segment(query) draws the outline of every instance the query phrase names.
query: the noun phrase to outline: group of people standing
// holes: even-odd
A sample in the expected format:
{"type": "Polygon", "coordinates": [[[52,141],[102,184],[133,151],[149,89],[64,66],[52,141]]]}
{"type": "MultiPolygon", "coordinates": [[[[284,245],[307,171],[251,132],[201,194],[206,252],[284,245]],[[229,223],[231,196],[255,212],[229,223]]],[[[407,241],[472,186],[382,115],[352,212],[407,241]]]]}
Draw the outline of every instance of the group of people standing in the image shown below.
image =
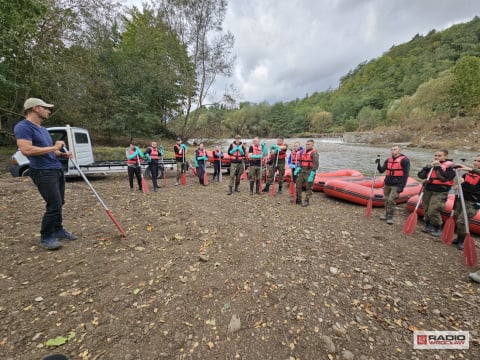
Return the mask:
{"type": "MultiPolygon", "coordinates": [[[[53,105],[36,98],[28,98],[24,104],[25,118],[15,126],[14,131],[18,148],[29,159],[31,176],[46,204],[46,210],[42,220],[40,232],[40,245],[48,250],[56,250],[62,246],[57,239],[76,240],[77,236],[64,229],[62,222],[62,208],[65,202],[65,180],[60,159],[68,159],[71,155],[63,141],[53,143],[49,133],[42,125],[42,121],[49,117],[53,105]]],[[[245,170],[245,160],[249,161],[248,179],[250,183],[250,194],[261,194],[269,191],[270,187],[275,185],[276,176],[278,172],[278,192],[282,193],[286,162],[292,170],[292,179],[296,187],[294,203],[309,206],[314,178],[319,165],[319,154],[314,148],[314,143],[312,139],[306,141],[304,149],[299,143],[295,143],[287,160],[287,147],[282,136],[277,137],[277,143],[267,150],[265,143],[256,136],[248,148],[238,134],[228,148],[228,154],[231,158],[228,196],[239,191],[240,177],[245,170]],[[262,170],[269,164],[266,186],[261,190],[262,170]],[[306,189],[305,198],[302,202],[302,188],[306,189]]],[[[433,161],[422,168],[417,176],[425,181],[422,188],[425,226],[423,231],[437,237],[441,235],[443,222],[441,216],[449,192],[453,186],[456,176],[458,180],[457,194],[454,206],[456,217],[456,230],[457,236],[453,243],[458,249],[463,250],[465,237],[468,232],[466,221],[471,220],[480,208],[480,154],[475,158],[472,166],[455,164],[448,158],[448,150],[439,150],[435,152],[433,161]],[[463,175],[459,176],[459,171],[464,171],[463,175]]],[[[377,172],[386,174],[384,182],[384,195],[386,200],[385,213],[379,218],[392,225],[395,211],[396,200],[406,185],[410,171],[410,162],[407,156],[401,153],[401,147],[395,144],[391,149],[391,155],[383,163],[377,158],[377,172]]],[[[160,162],[164,155],[164,148],[153,141],[143,152],[133,141],[126,152],[130,190],[134,192],[133,179],[137,177],[138,189],[142,190],[140,159],[147,159],[150,168],[154,190],[158,189],[157,179],[160,162]]],[[[187,147],[178,137],[174,149],[177,166],[176,186],[180,183],[181,177],[187,169],[187,147]]],[[[201,143],[195,151],[195,161],[201,185],[203,180],[203,172],[209,157],[201,143]]],[[[214,160],[214,179],[221,180],[221,161],[224,155],[218,146],[213,152],[214,160]]],[[[469,275],[472,280],[480,283],[480,270],[469,275]]]]}
{"type": "MultiPolygon", "coordinates": [[[[475,157],[472,167],[461,164],[456,164],[448,158],[448,150],[442,149],[435,152],[433,161],[425,165],[417,174],[419,178],[424,180],[421,199],[424,210],[424,219],[425,225],[421,232],[430,234],[435,237],[440,237],[442,233],[443,221],[441,215],[451,189],[455,189],[456,193],[454,208],[456,223],[455,232],[457,236],[452,242],[459,250],[463,250],[467,231],[467,226],[463,212],[463,205],[467,216],[467,220],[471,220],[480,208],[480,154],[475,157]],[[459,176],[459,171],[464,171],[463,175],[459,176]],[[458,181],[455,186],[455,177],[458,181]]],[[[404,188],[407,182],[410,170],[410,162],[407,156],[401,153],[401,147],[395,144],[391,149],[391,156],[382,163],[378,157],[376,160],[378,173],[386,173],[384,188],[384,195],[386,203],[385,212],[380,218],[389,224],[393,224],[393,217],[397,198],[404,188]]],[[[480,283],[480,270],[469,275],[472,280],[480,283]]]]}

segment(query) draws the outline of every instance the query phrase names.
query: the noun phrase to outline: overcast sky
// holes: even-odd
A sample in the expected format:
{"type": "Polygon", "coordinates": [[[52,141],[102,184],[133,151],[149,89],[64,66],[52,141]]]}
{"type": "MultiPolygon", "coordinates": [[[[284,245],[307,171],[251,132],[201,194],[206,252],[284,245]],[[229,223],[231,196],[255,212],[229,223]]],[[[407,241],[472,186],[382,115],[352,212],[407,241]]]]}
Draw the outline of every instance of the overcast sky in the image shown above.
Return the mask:
{"type": "MultiPolygon", "coordinates": [[[[208,101],[219,101],[227,84],[233,84],[237,90],[236,96],[240,101],[263,102],[290,101],[315,92],[338,88],[339,79],[362,62],[377,58],[393,46],[409,41],[417,34],[425,35],[432,29],[441,30],[457,23],[470,21],[475,16],[480,14],[480,1],[472,0],[229,0],[228,10],[224,25],[235,37],[234,52],[237,56],[233,77],[217,81],[212,96],[208,101]]],[[[129,2],[140,4],[142,0],[130,0],[129,2]]]]}

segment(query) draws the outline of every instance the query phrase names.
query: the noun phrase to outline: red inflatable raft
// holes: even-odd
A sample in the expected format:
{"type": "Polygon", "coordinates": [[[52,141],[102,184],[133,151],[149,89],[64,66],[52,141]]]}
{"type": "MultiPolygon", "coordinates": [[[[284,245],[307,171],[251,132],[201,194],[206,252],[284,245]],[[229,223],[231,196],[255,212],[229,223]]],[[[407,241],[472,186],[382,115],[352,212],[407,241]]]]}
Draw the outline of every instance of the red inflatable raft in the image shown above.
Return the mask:
{"type": "MultiPolygon", "coordinates": [[[[312,189],[314,191],[320,192],[323,191],[324,185],[327,181],[335,179],[342,180],[359,180],[364,179],[364,175],[360,171],[356,170],[348,169],[341,169],[336,171],[328,172],[322,172],[316,173],[312,189]]],[[[291,169],[287,168],[285,171],[284,181],[291,182],[291,169]]]]}
{"type": "MultiPolygon", "coordinates": [[[[441,214],[444,221],[449,217],[454,204],[455,194],[449,194],[447,200],[445,204],[445,208],[441,214]]],[[[474,217],[473,219],[469,221],[469,228],[471,233],[480,234],[480,210],[474,217]]],[[[406,204],[406,208],[411,212],[414,210],[418,201],[418,195],[415,195],[408,200],[406,204]]],[[[417,211],[420,216],[424,216],[424,209],[421,203],[417,211]]],[[[458,214],[459,216],[463,216],[463,214],[458,214]]]]}
{"type": "MultiPolygon", "coordinates": [[[[344,200],[361,205],[366,205],[371,197],[373,207],[385,207],[385,199],[383,193],[384,176],[380,176],[375,179],[375,182],[372,197],[372,185],[373,179],[355,180],[357,181],[329,180],[324,185],[324,191],[326,195],[344,200]]],[[[413,196],[419,193],[422,185],[417,180],[409,177],[406,185],[396,202],[399,203],[405,203],[413,196]]]]}

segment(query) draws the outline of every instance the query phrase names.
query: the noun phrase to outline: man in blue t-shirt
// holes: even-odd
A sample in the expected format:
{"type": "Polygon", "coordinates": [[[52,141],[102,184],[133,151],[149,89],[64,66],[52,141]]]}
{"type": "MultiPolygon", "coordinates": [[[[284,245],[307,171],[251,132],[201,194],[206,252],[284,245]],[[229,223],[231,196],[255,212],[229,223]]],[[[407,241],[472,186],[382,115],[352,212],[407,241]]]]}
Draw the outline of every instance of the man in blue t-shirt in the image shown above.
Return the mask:
{"type": "Polygon", "coordinates": [[[77,240],[76,236],[63,228],[62,221],[62,207],[64,203],[65,179],[61,164],[58,158],[69,158],[72,154],[64,151],[65,142],[57,140],[54,145],[47,129],[42,126],[42,121],[48,118],[54,105],[48,104],[39,98],[30,98],[25,101],[24,106],[25,118],[15,125],[14,130],[18,148],[30,161],[30,174],[32,179],[46,203],[46,211],[42,220],[40,245],[49,250],[55,250],[62,246],[56,239],[77,240]]]}

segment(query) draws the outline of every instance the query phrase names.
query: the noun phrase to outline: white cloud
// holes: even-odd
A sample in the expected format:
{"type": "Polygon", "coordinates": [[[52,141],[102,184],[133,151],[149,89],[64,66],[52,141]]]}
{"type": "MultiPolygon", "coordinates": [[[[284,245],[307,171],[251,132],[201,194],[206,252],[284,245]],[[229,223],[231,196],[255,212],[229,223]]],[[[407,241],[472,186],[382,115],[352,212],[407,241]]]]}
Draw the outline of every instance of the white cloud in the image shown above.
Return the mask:
{"type": "Polygon", "coordinates": [[[267,0],[230,0],[223,29],[231,31],[235,38],[234,52],[237,57],[233,78],[219,79],[213,90],[217,98],[209,99],[210,102],[219,100],[227,84],[233,84],[240,92],[242,101],[262,102],[289,101],[315,92],[337,87],[340,77],[352,70],[360,63],[380,56],[393,46],[409,41],[417,34],[426,35],[431,29],[442,30],[456,23],[468,21],[480,13],[480,2],[467,0],[267,0]]]}

